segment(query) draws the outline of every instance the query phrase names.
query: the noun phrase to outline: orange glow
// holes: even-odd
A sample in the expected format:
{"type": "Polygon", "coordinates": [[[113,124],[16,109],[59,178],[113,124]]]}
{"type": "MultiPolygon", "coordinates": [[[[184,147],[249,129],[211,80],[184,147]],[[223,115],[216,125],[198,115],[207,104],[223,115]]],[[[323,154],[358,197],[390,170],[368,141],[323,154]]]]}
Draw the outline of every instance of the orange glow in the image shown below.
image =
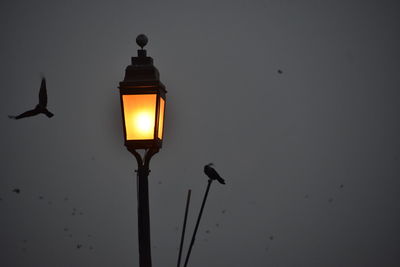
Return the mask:
{"type": "Polygon", "coordinates": [[[164,118],[165,102],[163,98],[160,98],[159,116],[158,127],[158,138],[161,139],[162,139],[163,135],[163,122],[164,118]]]}
{"type": "Polygon", "coordinates": [[[144,94],[142,95],[123,95],[123,106],[127,140],[145,140],[154,138],[155,121],[156,101],[156,94],[144,94]]]}

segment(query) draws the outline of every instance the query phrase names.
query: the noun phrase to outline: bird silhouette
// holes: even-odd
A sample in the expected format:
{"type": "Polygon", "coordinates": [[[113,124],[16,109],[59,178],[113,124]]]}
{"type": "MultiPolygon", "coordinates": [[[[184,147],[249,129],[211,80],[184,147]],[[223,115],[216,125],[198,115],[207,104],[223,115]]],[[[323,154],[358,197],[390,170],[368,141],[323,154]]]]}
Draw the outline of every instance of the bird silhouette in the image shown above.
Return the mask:
{"type": "Polygon", "coordinates": [[[12,192],[16,192],[14,193],[19,194],[21,190],[19,188],[15,188],[12,192]]]}
{"type": "Polygon", "coordinates": [[[47,104],[46,80],[43,76],[41,83],[41,85],[39,93],[39,102],[34,109],[30,110],[27,111],[17,116],[8,115],[10,116],[7,116],[11,119],[15,119],[15,120],[27,117],[29,117],[37,115],[41,113],[45,114],[46,116],[50,118],[54,116],[54,114],[52,113],[46,108],[47,104]]]}
{"type": "Polygon", "coordinates": [[[215,169],[210,166],[213,166],[213,163],[210,163],[204,166],[204,173],[212,180],[217,180],[219,183],[224,184],[225,184],[225,182],[223,178],[219,175],[215,169]]]}

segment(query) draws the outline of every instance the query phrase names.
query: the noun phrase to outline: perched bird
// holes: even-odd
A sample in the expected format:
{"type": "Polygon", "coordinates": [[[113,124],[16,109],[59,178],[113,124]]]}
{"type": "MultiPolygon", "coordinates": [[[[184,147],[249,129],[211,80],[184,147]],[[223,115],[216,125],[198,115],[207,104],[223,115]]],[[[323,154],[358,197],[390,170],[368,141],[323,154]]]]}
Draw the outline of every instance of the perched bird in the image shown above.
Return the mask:
{"type": "Polygon", "coordinates": [[[54,116],[54,114],[47,110],[46,105],[47,107],[47,99],[46,84],[46,80],[43,76],[41,83],[41,85],[39,93],[39,102],[34,109],[30,110],[27,111],[17,116],[8,115],[10,116],[7,116],[11,119],[15,119],[15,120],[23,118],[37,115],[41,113],[45,114],[46,116],[50,118],[54,116]]]}
{"type": "Polygon", "coordinates": [[[208,163],[210,164],[205,165],[204,169],[204,173],[212,180],[217,180],[219,183],[224,184],[225,184],[225,182],[223,178],[221,178],[221,177],[214,168],[210,167],[213,166],[213,163],[208,163]]]}

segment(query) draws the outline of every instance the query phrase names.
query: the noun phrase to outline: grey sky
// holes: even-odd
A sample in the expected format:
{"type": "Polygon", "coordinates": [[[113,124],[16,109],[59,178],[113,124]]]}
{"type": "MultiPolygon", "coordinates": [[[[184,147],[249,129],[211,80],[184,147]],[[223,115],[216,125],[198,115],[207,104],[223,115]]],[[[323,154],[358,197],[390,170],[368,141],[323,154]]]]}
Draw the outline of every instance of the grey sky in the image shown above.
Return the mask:
{"type": "Polygon", "coordinates": [[[132,57],[136,55],[135,35],[145,33],[149,38],[148,55],[152,57],[168,90],[163,149],[151,160],[150,203],[153,266],[175,266],[179,239],[187,189],[192,188],[192,204],[189,216],[188,237],[192,232],[207,180],[202,171],[204,165],[213,161],[228,185],[213,184],[190,262],[191,267],[296,266],[318,267],[355,266],[399,266],[400,211],[400,92],[400,5],[394,1],[31,1],[5,1],[0,3],[0,80],[1,161],[0,176],[0,266],[66,266],[138,266],[135,160],[124,147],[117,85],[132,57]],[[8,120],[7,114],[17,114],[36,105],[41,73],[46,74],[49,100],[48,108],[56,115],[51,119],[41,116],[18,121],[8,120]],[[21,188],[21,194],[12,193],[13,188],[21,188]]]}

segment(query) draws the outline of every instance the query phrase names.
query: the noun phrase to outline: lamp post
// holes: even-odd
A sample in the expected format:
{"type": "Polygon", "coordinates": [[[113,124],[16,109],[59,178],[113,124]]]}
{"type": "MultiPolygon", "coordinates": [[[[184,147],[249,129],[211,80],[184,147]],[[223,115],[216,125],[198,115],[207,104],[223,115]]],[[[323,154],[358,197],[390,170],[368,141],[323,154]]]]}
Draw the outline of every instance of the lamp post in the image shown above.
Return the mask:
{"type": "Polygon", "coordinates": [[[150,172],[149,166],[152,156],[158,152],[162,145],[166,90],[164,85],[160,82],[158,70],[154,67],[152,58],[147,56],[143,47],[147,44],[148,40],[145,35],[141,34],[136,37],[136,43],[142,48],[138,50],[138,57],[132,57],[131,65],[126,67],[124,80],[119,83],[119,87],[121,104],[125,146],[136,158],[138,167],[137,172],[138,227],[139,251],[139,259],[140,267],[151,267],[150,223],[149,206],[148,176],[150,172]],[[144,153],[143,157],[137,150],[144,149],[144,153]]]}

